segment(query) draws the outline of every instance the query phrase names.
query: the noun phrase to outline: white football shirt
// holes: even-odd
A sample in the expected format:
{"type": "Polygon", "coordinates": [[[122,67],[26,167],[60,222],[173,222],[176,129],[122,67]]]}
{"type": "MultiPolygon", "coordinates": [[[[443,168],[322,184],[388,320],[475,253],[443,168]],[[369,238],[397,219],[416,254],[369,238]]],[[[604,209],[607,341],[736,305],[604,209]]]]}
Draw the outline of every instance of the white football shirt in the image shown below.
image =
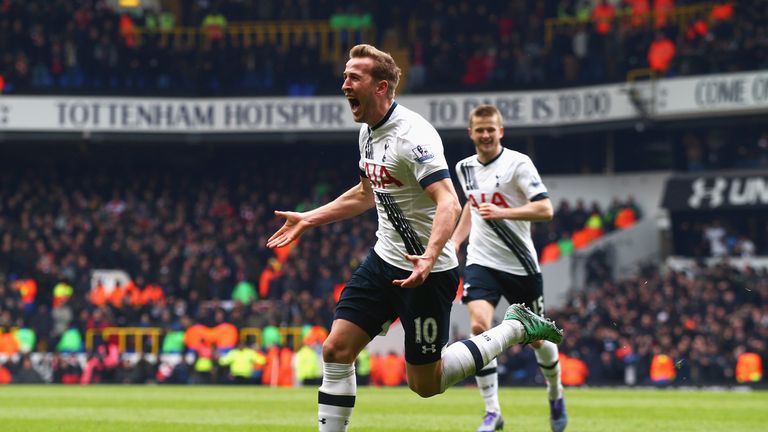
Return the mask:
{"type": "MultiPolygon", "coordinates": [[[[376,126],[362,125],[359,136],[360,158],[359,166],[361,176],[366,177],[370,180],[374,193],[378,219],[377,241],[373,249],[384,261],[396,267],[410,271],[414,267],[404,256],[423,254],[428,243],[436,210],[436,204],[423,189],[437,181],[450,177],[441,139],[434,127],[420,115],[394,102],[385,116],[376,126]]],[[[450,239],[435,262],[433,272],[445,271],[457,267],[458,262],[450,239]]]]}
{"type": "Polygon", "coordinates": [[[479,213],[479,204],[486,202],[495,204],[500,207],[509,208],[519,207],[529,202],[548,197],[548,192],[530,158],[523,154],[503,147],[501,153],[494,159],[486,164],[481,163],[475,154],[462,160],[456,165],[456,173],[471,209],[471,220],[472,224],[467,252],[467,265],[476,264],[518,275],[531,275],[541,272],[530,231],[530,222],[504,219],[496,220],[484,220],[479,213]]]}

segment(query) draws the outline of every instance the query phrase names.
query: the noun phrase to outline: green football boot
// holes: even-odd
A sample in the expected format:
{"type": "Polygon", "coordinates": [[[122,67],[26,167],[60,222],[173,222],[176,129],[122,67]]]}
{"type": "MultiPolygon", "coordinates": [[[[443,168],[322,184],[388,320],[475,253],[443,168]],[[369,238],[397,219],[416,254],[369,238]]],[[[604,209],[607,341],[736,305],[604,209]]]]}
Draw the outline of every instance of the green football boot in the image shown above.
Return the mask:
{"type": "Polygon", "coordinates": [[[551,320],[543,318],[537,315],[529,309],[523,304],[512,304],[507,309],[505,315],[504,320],[515,320],[520,321],[523,326],[525,333],[522,344],[527,344],[539,340],[547,340],[557,344],[563,342],[563,330],[557,328],[551,320]]]}

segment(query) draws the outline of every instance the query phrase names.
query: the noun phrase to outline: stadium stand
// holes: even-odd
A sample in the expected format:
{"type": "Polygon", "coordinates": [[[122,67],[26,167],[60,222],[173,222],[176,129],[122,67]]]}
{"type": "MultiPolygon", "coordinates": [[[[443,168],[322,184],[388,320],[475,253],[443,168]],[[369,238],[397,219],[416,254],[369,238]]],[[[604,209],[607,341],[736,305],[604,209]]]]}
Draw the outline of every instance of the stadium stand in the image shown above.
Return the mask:
{"type": "Polygon", "coordinates": [[[735,8],[731,2],[660,1],[602,2],[594,6],[584,1],[490,3],[473,7],[471,1],[423,1],[415,8],[409,1],[389,1],[386,8],[374,0],[353,3],[329,0],[291,3],[279,8],[237,1],[195,2],[185,8],[178,2],[166,2],[167,9],[134,11],[115,8],[107,0],[63,2],[11,0],[3,3],[0,19],[0,48],[5,54],[0,69],[6,93],[174,94],[179,95],[298,95],[337,94],[341,44],[372,37],[392,51],[401,52],[398,61],[407,70],[404,88],[411,92],[476,91],[562,87],[624,80],[628,73],[643,69],[670,76],[759,69],[766,67],[765,9],[756,3],[742,2],[735,8]]]}
{"type": "Polygon", "coordinates": [[[663,271],[656,266],[648,266],[636,277],[616,281],[609,278],[597,281],[599,288],[574,295],[567,307],[554,313],[572,337],[565,342],[562,352],[585,362],[589,371],[586,383],[626,382],[627,378],[638,384],[655,384],[654,375],[654,360],[667,355],[673,362],[672,373],[665,384],[721,384],[733,382],[738,357],[745,352],[757,353],[764,358],[766,334],[764,309],[761,305],[766,291],[766,269],[742,269],[724,264],[712,267],[696,267],[689,272],[663,271]]]}
{"type": "MultiPolygon", "coordinates": [[[[107,383],[213,383],[246,382],[277,386],[317,380],[315,362],[341,288],[374,239],[376,226],[371,215],[308,232],[295,247],[272,252],[265,247],[266,238],[279,224],[270,211],[281,208],[307,209],[327,201],[357,180],[355,146],[336,144],[335,139],[267,138],[252,146],[247,139],[187,143],[177,137],[150,142],[137,138],[85,138],[47,136],[25,139],[3,136],[0,185],[0,382],[107,383]],[[255,361],[252,375],[236,370],[237,354],[255,361]],[[108,274],[109,283],[92,278],[96,269],[119,270],[127,279],[108,274]]],[[[475,7],[470,1],[378,2],[298,1],[276,9],[267,2],[161,2],[163,8],[139,12],[117,8],[110,1],[7,1],[0,3],[0,92],[8,95],[303,96],[338,94],[338,68],[346,47],[360,40],[374,40],[394,53],[407,74],[401,89],[411,94],[543,89],[621,82],[646,75],[652,79],[768,69],[766,11],[762,2],[623,1],[493,2],[475,7]]],[[[616,278],[610,251],[591,252],[590,245],[657,216],[658,210],[637,203],[631,190],[594,202],[589,194],[553,197],[557,210],[553,223],[534,225],[534,238],[543,265],[589,250],[584,286],[572,287],[565,305],[549,312],[569,335],[562,349],[563,381],[569,385],[656,385],[759,384],[768,350],[767,277],[765,267],[722,263],[704,265],[708,258],[750,258],[768,255],[765,200],[747,208],[693,208],[669,186],[664,203],[670,224],[667,254],[695,259],[695,264],[679,270],[657,260],[632,274],[616,278]]],[[[746,116],[738,121],[678,122],[659,128],[650,121],[607,132],[597,125],[530,135],[509,129],[512,145],[531,154],[543,176],[666,170],[685,188],[702,179],[706,188],[754,181],[755,194],[765,194],[764,172],[768,165],[768,132],[762,121],[746,116]]],[[[540,380],[532,351],[513,348],[500,359],[504,384],[529,384],[540,380]]],[[[363,359],[373,385],[402,385],[402,356],[384,351],[363,359]]],[[[455,132],[444,135],[449,158],[454,161],[467,154],[466,138],[455,132]]]]}

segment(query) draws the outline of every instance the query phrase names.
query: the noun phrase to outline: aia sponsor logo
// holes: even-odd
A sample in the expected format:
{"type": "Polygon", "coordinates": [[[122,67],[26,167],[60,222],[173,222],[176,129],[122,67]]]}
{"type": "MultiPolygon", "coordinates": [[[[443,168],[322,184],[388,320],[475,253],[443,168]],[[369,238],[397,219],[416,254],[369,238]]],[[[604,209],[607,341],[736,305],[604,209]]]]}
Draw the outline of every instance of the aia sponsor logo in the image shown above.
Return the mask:
{"type": "Polygon", "coordinates": [[[489,202],[497,206],[505,208],[509,208],[510,207],[502,195],[498,192],[488,193],[483,192],[481,193],[472,193],[468,195],[468,200],[471,206],[475,208],[479,208],[479,204],[489,202]]]}
{"type": "Polygon", "coordinates": [[[392,176],[384,165],[379,165],[366,162],[365,165],[365,169],[366,175],[375,188],[386,189],[387,185],[393,184],[399,187],[403,185],[403,183],[393,176],[392,176]]]}

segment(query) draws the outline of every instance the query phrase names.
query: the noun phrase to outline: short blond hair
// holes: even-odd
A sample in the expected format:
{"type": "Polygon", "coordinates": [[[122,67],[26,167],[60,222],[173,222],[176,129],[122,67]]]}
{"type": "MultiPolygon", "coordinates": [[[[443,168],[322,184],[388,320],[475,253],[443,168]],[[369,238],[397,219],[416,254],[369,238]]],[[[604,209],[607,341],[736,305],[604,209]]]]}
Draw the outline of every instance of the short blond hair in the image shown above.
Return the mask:
{"type": "Polygon", "coordinates": [[[496,116],[500,127],[503,127],[503,118],[499,110],[495,106],[488,104],[482,104],[477,106],[470,112],[469,119],[469,128],[472,128],[472,122],[474,117],[485,118],[496,116]]]}
{"type": "Polygon", "coordinates": [[[386,80],[388,84],[387,95],[389,99],[393,99],[401,76],[401,70],[396,64],[392,56],[388,53],[382,51],[371,45],[365,44],[360,44],[351,48],[349,52],[349,58],[371,58],[373,61],[373,66],[371,72],[372,77],[377,80],[386,80]]]}

